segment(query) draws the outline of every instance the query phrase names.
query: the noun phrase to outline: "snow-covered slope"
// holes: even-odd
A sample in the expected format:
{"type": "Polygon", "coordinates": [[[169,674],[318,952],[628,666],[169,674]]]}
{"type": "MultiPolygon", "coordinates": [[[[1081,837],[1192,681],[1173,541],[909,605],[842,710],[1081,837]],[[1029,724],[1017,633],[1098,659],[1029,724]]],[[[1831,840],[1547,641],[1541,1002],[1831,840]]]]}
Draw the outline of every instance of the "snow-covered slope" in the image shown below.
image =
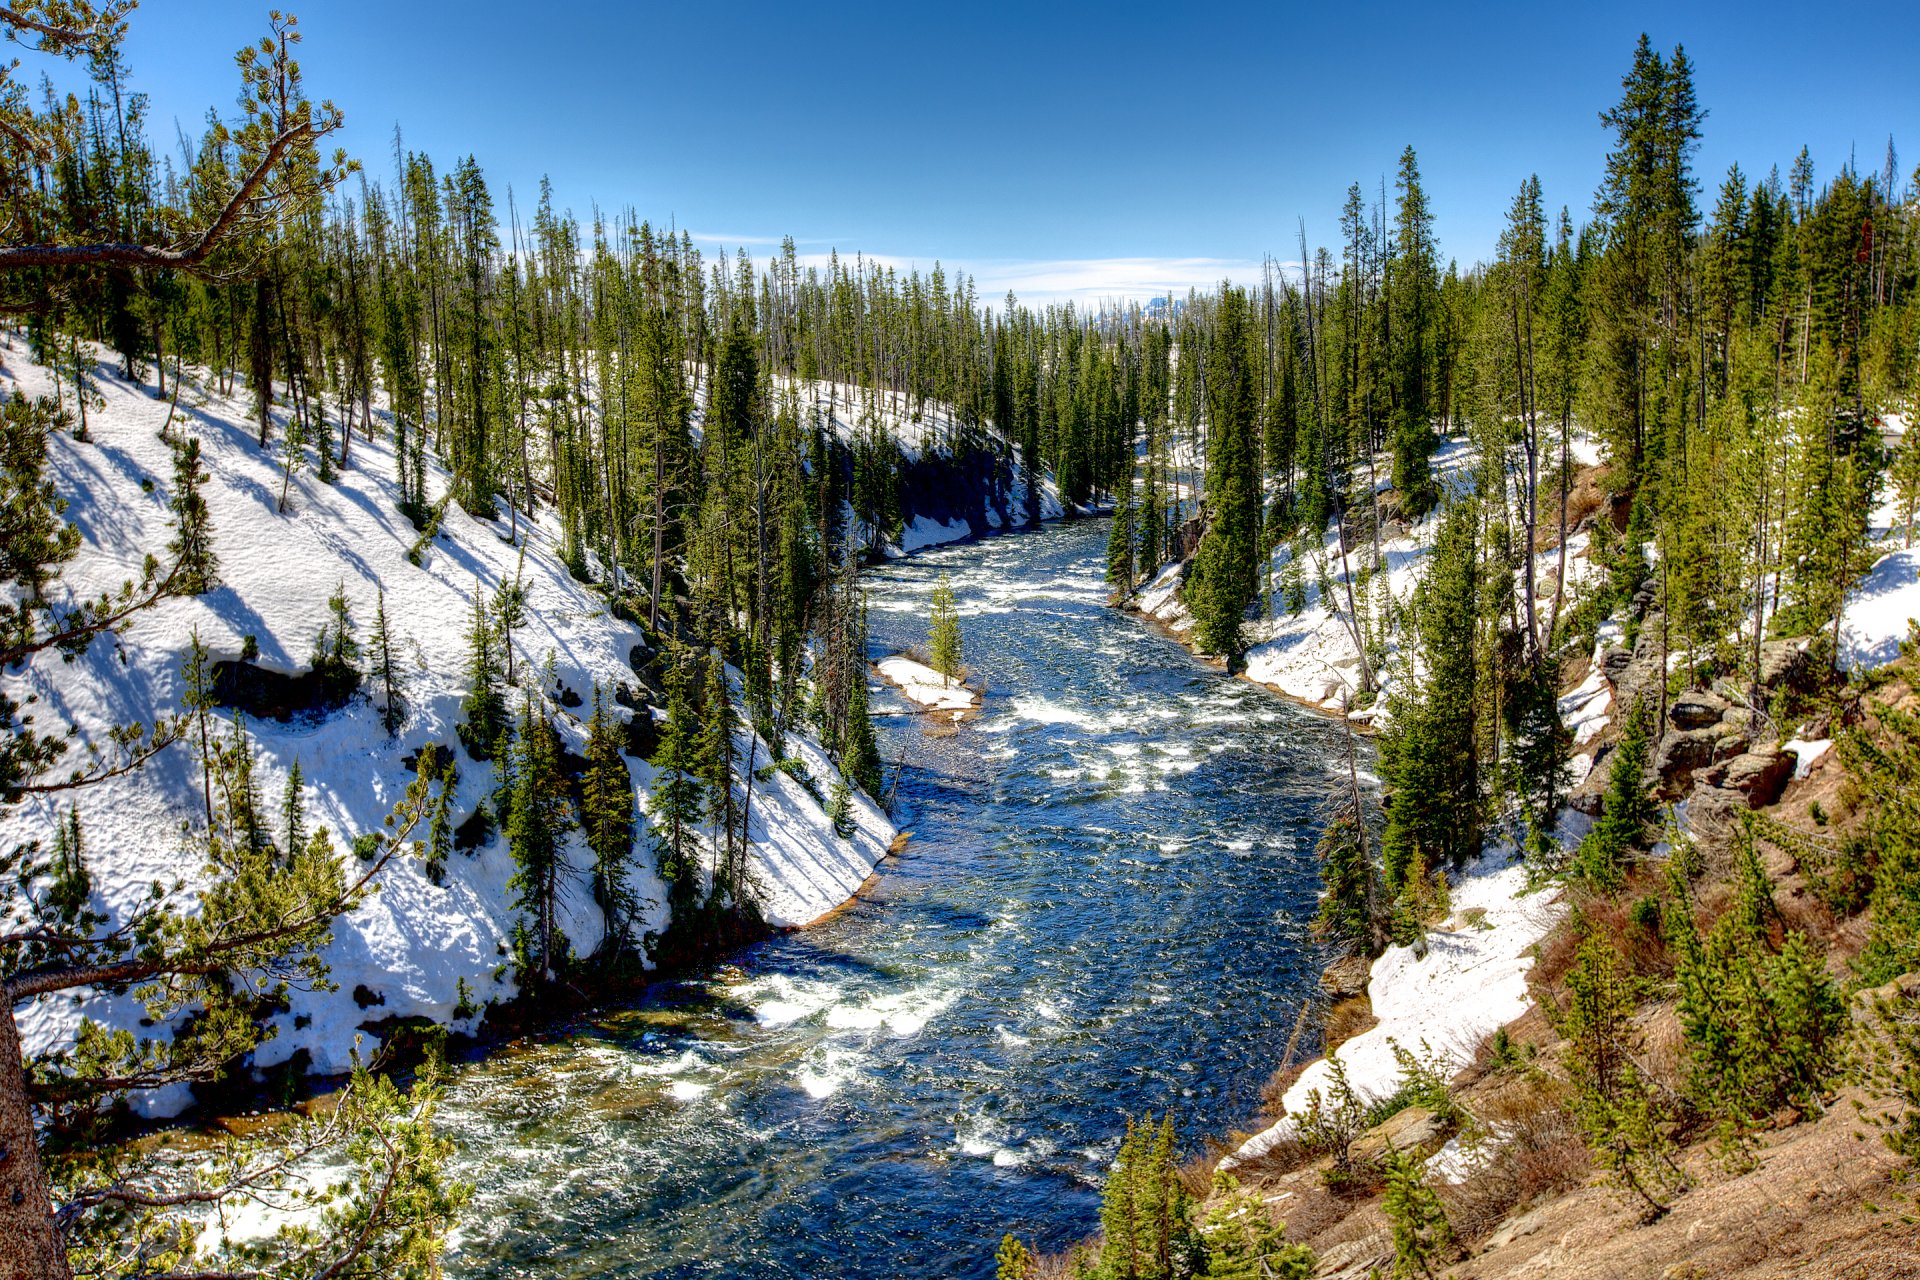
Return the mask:
{"type": "MultiPolygon", "coordinates": [[[[15,697],[36,696],[42,725],[69,720],[94,739],[113,724],[154,720],[182,709],[182,658],[194,630],[216,660],[238,658],[250,637],[262,667],[285,673],[306,669],[336,583],[343,586],[364,643],[380,588],[408,671],[407,722],[390,738],[365,697],[318,721],[251,721],[261,793],[275,814],[289,768],[301,764],[310,826],[327,826],[343,854],[355,836],[377,830],[412,776],[404,761],[428,741],[454,745],[472,596],[522,572],[529,602],[525,624],[512,635],[519,678],[536,683],[543,661],[582,704],[550,706],[568,748],[582,751],[593,688],[634,682],[628,656],[642,635],[560,565],[552,524],[520,520],[521,543],[508,542],[508,520],[477,521],[450,503],[439,534],[416,567],[407,555],[419,535],[395,507],[394,459],[387,443],[354,439],[350,466],[333,486],[296,474],[282,514],[280,455],[256,448],[244,397],[213,394],[191,377],[173,430],[201,438],[221,585],[202,597],[166,601],[145,613],[122,638],[102,637],[73,664],[44,659],[3,677],[15,697]]],[[[418,858],[396,858],[375,897],[338,924],[326,956],[337,991],[296,993],[257,1063],[270,1066],[305,1048],[318,1071],[344,1070],[357,1028],[365,1021],[418,1014],[452,1026],[462,980],[478,1003],[513,994],[506,949],[515,923],[507,846],[497,833],[476,851],[452,854],[443,886],[430,883],[418,858]]],[[[91,442],[55,437],[49,469],[85,542],[57,590],[92,594],[137,574],[144,554],[163,550],[169,538],[170,449],[156,436],[168,412],[149,387],[123,384],[104,363],[97,379],[106,405],[89,413],[91,442]]],[[[860,798],[855,836],[839,840],[819,804],[794,777],[777,771],[753,790],[753,873],[767,917],[777,925],[802,925],[837,907],[864,882],[896,833],[881,810],[860,798]]],[[[185,745],[170,748],[137,774],[77,791],[98,908],[122,910],[152,882],[199,875],[199,859],[182,843],[181,826],[202,814],[199,769],[185,745]]],[[[30,1050],[70,1039],[82,1016],[134,1028],[141,1012],[129,999],[46,1000],[21,1016],[30,1050]]],[[[569,845],[560,924],[577,953],[591,953],[604,931],[585,873],[591,861],[576,834],[569,845]]],[[[0,815],[0,848],[47,836],[62,800],[32,800],[0,815]]],[[[494,789],[494,770],[459,753],[455,821],[473,813],[494,789]]],[[[0,391],[51,395],[54,385],[12,339],[0,391]]],[[[642,844],[632,887],[646,906],[642,929],[666,924],[665,894],[642,844]]],[[[823,784],[834,772],[817,745],[797,737],[790,748],[823,784]]],[[[644,807],[653,770],[629,757],[637,795],[644,807]]],[[[428,490],[437,499],[447,478],[436,470],[428,490]]],[[[163,1111],[185,1099],[154,1099],[163,1111]]]]}
{"type": "MultiPolygon", "coordinates": [[[[1320,546],[1304,558],[1298,572],[1305,607],[1291,614],[1284,599],[1290,546],[1278,547],[1265,567],[1265,585],[1273,611],[1248,623],[1244,675],[1290,697],[1334,713],[1347,708],[1360,685],[1360,658],[1347,620],[1347,581],[1353,579],[1353,604],[1363,617],[1362,630],[1371,638],[1390,609],[1408,602],[1424,571],[1442,516],[1438,509],[1402,532],[1382,536],[1379,549],[1383,573],[1366,573],[1375,560],[1373,543],[1350,527],[1344,569],[1336,526],[1331,523],[1320,546]],[[1331,603],[1321,598],[1322,581],[1334,588],[1331,603]]],[[[1187,566],[1172,562],[1137,592],[1132,606],[1184,634],[1194,621],[1179,594],[1187,566]]],[[[1354,720],[1383,723],[1391,690],[1406,677],[1399,635],[1390,632],[1379,645],[1386,658],[1373,673],[1378,696],[1367,707],[1351,712],[1354,720]]],[[[1466,439],[1446,439],[1433,458],[1434,477],[1445,490],[1462,493],[1471,487],[1474,448],[1466,439]]],[[[1567,572],[1571,588],[1591,574],[1587,533],[1568,538],[1567,572]]],[[[1538,553],[1535,570],[1543,616],[1559,560],[1557,549],[1538,553]]],[[[1589,464],[1597,457],[1590,442],[1576,437],[1573,450],[1578,463],[1589,464]]],[[[1385,491],[1391,460],[1384,454],[1376,461],[1377,487],[1385,491]]]]}

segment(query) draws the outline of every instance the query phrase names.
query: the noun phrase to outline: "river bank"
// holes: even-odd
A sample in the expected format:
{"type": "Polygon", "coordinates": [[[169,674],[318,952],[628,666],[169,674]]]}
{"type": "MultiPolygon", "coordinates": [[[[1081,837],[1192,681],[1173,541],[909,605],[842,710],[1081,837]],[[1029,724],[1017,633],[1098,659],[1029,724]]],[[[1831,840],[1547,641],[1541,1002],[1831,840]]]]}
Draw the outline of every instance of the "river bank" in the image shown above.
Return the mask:
{"type": "Polygon", "coordinates": [[[888,685],[875,694],[884,754],[900,766],[896,823],[915,839],[860,898],[813,928],[766,938],[691,979],[458,1069],[442,1112],[481,1195],[449,1269],[455,1276],[504,1277],[555,1268],[672,1277],[710,1274],[989,1277],[998,1233],[1017,1221],[1044,1247],[1063,1247],[1097,1227],[1098,1195],[1127,1116],[1176,1110],[1191,1131],[1224,1129],[1249,1112],[1319,978],[1318,952],[1305,930],[1316,891],[1307,829],[1343,751],[1338,728],[1211,669],[1106,606],[1101,564],[1107,525],[1091,519],[921,552],[872,572],[872,650],[896,653],[923,638],[931,590],[945,571],[957,596],[970,665],[988,684],[979,714],[956,732],[937,731],[888,685]]]}

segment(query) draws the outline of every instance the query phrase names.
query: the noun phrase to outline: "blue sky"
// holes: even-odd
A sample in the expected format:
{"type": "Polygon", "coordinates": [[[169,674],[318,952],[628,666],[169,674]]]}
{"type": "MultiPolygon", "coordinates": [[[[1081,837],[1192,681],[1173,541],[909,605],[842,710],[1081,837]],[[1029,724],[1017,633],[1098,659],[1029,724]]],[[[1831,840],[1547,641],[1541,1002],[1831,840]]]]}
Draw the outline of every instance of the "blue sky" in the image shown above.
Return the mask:
{"type": "MultiPolygon", "coordinates": [[[[1596,114],[1615,98],[1638,32],[1687,48],[1709,116],[1698,165],[1708,196],[1730,162],[1758,175],[1807,144],[1824,179],[1852,154],[1877,171],[1891,133],[1907,175],[1920,159],[1920,6],[1720,4],[1476,6],[1456,12],[1415,4],[1228,5],[602,4],[312,0],[300,5],[308,86],[346,110],[345,144],[378,180],[390,175],[393,126],[443,166],[471,151],[485,167],[503,211],[509,184],[524,210],[546,174],[563,208],[623,208],[759,255],[790,233],[805,253],[862,251],[896,262],[970,270],[985,295],[1091,299],[1252,275],[1263,255],[1295,259],[1298,217],[1315,243],[1336,240],[1338,206],[1352,180],[1375,193],[1408,142],[1418,151],[1444,252],[1466,264],[1491,254],[1504,204],[1527,173],[1540,173],[1549,205],[1587,209],[1607,144],[1596,114]]],[[[134,16],[127,50],[137,85],[149,91],[159,139],[234,101],[233,49],[264,30],[264,2],[149,0],[134,16]]]]}

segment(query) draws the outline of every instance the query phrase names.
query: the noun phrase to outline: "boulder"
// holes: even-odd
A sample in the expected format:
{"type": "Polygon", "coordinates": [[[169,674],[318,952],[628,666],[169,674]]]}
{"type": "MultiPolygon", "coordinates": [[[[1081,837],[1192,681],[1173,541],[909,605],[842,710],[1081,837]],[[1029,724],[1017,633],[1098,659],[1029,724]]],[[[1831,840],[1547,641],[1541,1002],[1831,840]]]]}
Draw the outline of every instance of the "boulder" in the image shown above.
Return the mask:
{"type": "Polygon", "coordinates": [[[1356,1138],[1349,1149],[1355,1163],[1376,1164],[1383,1160],[1389,1149],[1428,1155],[1438,1151],[1445,1141],[1452,1126],[1427,1108],[1415,1105],[1406,1107],[1356,1138]]]}
{"type": "Polygon", "coordinates": [[[1669,707],[1669,719],[1675,728],[1683,730],[1696,730],[1719,724],[1727,715],[1729,704],[1725,699],[1711,692],[1695,690],[1682,694],[1669,707]]]}
{"type": "Polygon", "coordinates": [[[1617,686],[1633,662],[1633,654],[1631,650],[1623,648],[1610,648],[1601,655],[1600,664],[1606,678],[1617,686]]]}
{"type": "Polygon", "coordinates": [[[1653,755],[1652,771],[1656,779],[1654,790],[1657,797],[1670,800],[1686,793],[1693,781],[1695,773],[1740,753],[1746,742],[1732,727],[1717,722],[1705,728],[1686,730],[1673,729],[1663,736],[1653,755]]]}
{"type": "Polygon", "coordinates": [[[1793,776],[1797,761],[1795,755],[1770,748],[1745,751],[1726,763],[1723,776],[1718,783],[1719,787],[1744,795],[1749,808],[1760,808],[1777,800],[1793,776]]]}
{"type": "Polygon", "coordinates": [[[1760,673],[1761,683],[1770,688],[1793,683],[1807,670],[1808,660],[1805,639],[1785,639],[1764,642],[1761,650],[1760,673]]]}

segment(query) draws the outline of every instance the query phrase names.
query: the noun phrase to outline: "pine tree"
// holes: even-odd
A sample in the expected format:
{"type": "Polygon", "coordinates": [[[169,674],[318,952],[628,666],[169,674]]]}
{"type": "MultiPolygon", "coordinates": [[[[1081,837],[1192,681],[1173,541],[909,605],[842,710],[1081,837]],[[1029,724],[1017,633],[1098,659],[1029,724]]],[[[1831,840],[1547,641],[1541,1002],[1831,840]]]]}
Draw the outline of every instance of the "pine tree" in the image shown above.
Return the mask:
{"type": "Polygon", "coordinates": [[[531,978],[540,985],[549,982],[563,957],[556,919],[564,837],[573,820],[565,779],[559,771],[559,740],[543,706],[537,707],[532,692],[523,693],[523,703],[501,782],[503,824],[516,870],[509,882],[517,908],[532,918],[531,978]]]}
{"type": "Polygon", "coordinates": [[[836,778],[831,789],[829,802],[826,811],[830,823],[837,837],[843,840],[851,839],[858,828],[854,813],[851,790],[844,778],[836,778]]]}
{"type": "Polygon", "coordinates": [[[466,672],[468,690],[461,703],[464,722],[458,730],[461,740],[472,759],[484,761],[494,759],[508,728],[508,717],[497,656],[498,635],[476,582],[471,619],[467,635],[468,654],[466,672]]]}
{"type": "Polygon", "coordinates": [[[701,812],[701,786],[694,714],[687,691],[689,657],[677,645],[668,657],[665,679],[667,715],[654,757],[655,780],[648,807],[657,871],[668,889],[669,905],[678,920],[697,900],[700,879],[697,830],[701,812]]]}
{"type": "Polygon", "coordinates": [[[1568,1000],[1564,1007],[1549,1004],[1547,1014],[1566,1043],[1563,1062],[1575,1092],[1573,1110],[1596,1160],[1651,1219],[1667,1211],[1666,1197],[1683,1188],[1686,1180],[1672,1160],[1674,1145],[1665,1108],[1636,1063],[1631,1039],[1637,992],[1612,946],[1602,937],[1590,936],[1579,947],[1576,964],[1567,977],[1568,1000]]]}
{"type": "Polygon", "coordinates": [[[1686,1040],[1688,1093],[1697,1107],[1720,1123],[1723,1141],[1738,1146],[1760,1122],[1782,1108],[1816,1112],[1833,1074],[1847,1015],[1839,990],[1802,930],[1786,930],[1778,947],[1771,940],[1780,917],[1749,821],[1742,824],[1736,857],[1737,895],[1733,906],[1702,936],[1695,921],[1686,879],[1676,866],[1669,866],[1673,895],[1667,918],[1669,940],[1675,954],[1680,1018],[1686,1040]]]}
{"type": "Polygon", "coordinates": [[[1424,1162],[1418,1154],[1390,1148],[1384,1162],[1385,1185],[1381,1206],[1391,1222],[1394,1247],[1393,1280],[1412,1280],[1416,1277],[1433,1277],[1435,1263],[1444,1258],[1454,1239],[1441,1199],[1426,1182],[1424,1162]]]}
{"type": "Polygon", "coordinates": [[[305,848],[308,842],[305,812],[304,781],[300,764],[296,757],[289,771],[283,796],[282,817],[283,855],[290,859],[305,848]]]}
{"type": "Polygon", "coordinates": [[[711,886],[714,901],[739,904],[743,890],[735,832],[738,810],[735,788],[735,757],[734,738],[738,723],[723,662],[717,652],[710,652],[706,659],[700,711],[700,728],[697,740],[697,770],[705,791],[705,813],[713,841],[711,886]]]}
{"type": "Polygon", "coordinates": [[[1331,815],[1317,842],[1315,851],[1319,860],[1322,893],[1314,924],[1317,935],[1336,944],[1362,952],[1371,952],[1377,935],[1377,872],[1367,857],[1364,836],[1358,828],[1358,818],[1348,807],[1331,815]]]}
{"type": "Polygon", "coordinates": [[[1214,1204],[1198,1228],[1206,1253],[1205,1280],[1310,1280],[1317,1268],[1317,1256],[1305,1245],[1288,1241],[1286,1224],[1274,1217],[1264,1197],[1256,1191],[1243,1190],[1231,1174],[1221,1171],[1214,1174],[1214,1204]]]}
{"type": "Polygon", "coordinates": [[[271,853],[272,841],[260,807],[260,798],[254,776],[254,752],[240,712],[233,715],[231,739],[222,750],[220,769],[225,813],[224,829],[220,838],[252,857],[265,857],[271,853]]]}
{"type": "Polygon", "coordinates": [[[208,830],[212,829],[214,818],[212,790],[219,748],[212,738],[210,724],[215,703],[213,675],[208,661],[209,653],[195,626],[190,630],[188,650],[182,661],[182,704],[193,720],[194,747],[201,766],[204,810],[208,830]]]}
{"type": "Polygon", "coordinates": [[[21,584],[31,601],[41,601],[45,584],[59,574],[60,566],[77,554],[81,540],[79,530],[62,518],[67,505],[46,473],[49,434],[65,426],[65,415],[50,398],[30,401],[18,390],[6,401],[0,419],[0,498],[0,582],[21,584]]]}
{"type": "Polygon", "coordinates": [[[208,477],[201,463],[201,445],[198,437],[190,437],[173,445],[173,492],[170,500],[175,532],[168,549],[178,562],[175,585],[184,594],[201,595],[219,585],[218,559],[212,548],[213,531],[202,488],[208,477]]]}
{"type": "Polygon", "coordinates": [[[72,926],[80,920],[87,907],[92,891],[91,878],[85,864],[85,846],[78,804],[70,805],[66,818],[56,820],[55,833],[46,901],[57,913],[64,924],[72,926]]]}
{"type": "Polygon", "coordinates": [[[880,800],[883,782],[882,763],[870,716],[867,684],[863,669],[856,672],[848,694],[845,731],[839,754],[843,775],[861,788],[871,798],[880,800]]]}
{"type": "Polygon", "coordinates": [[[593,858],[594,894],[606,920],[608,938],[616,952],[628,945],[631,918],[636,906],[627,878],[632,856],[634,813],[633,781],[621,751],[621,730],[596,681],[586,749],[587,768],[582,783],[581,825],[593,858]]]}
{"type": "Polygon", "coordinates": [[[929,651],[933,668],[941,674],[944,682],[949,683],[962,673],[962,641],[955,597],[949,576],[943,572],[937,581],[932,594],[932,609],[929,627],[929,651]]]}
{"type": "Polygon", "coordinates": [[[1112,521],[1107,552],[1106,581],[1118,595],[1125,596],[1131,592],[1135,582],[1135,560],[1136,514],[1130,477],[1120,488],[1112,521]]]}
{"type": "Polygon", "coordinates": [[[380,586],[377,593],[374,625],[369,644],[373,675],[379,683],[381,695],[381,724],[391,737],[406,721],[405,692],[408,674],[396,659],[394,642],[384,601],[384,587],[380,586]]]}
{"type": "Polygon", "coordinates": [[[1479,669],[1477,634],[1480,583],[1474,514],[1468,502],[1449,505],[1437,534],[1428,574],[1417,589],[1412,606],[1425,673],[1412,697],[1403,699],[1382,742],[1383,775],[1391,795],[1383,841],[1383,876],[1389,893],[1400,894],[1416,856],[1430,869],[1459,865],[1477,849],[1480,836],[1482,798],[1476,730],[1479,669]]]}
{"type": "Polygon", "coordinates": [[[362,650],[354,635],[356,628],[341,579],[328,601],[330,622],[322,627],[315,640],[313,668],[330,698],[337,702],[345,700],[358,685],[362,674],[358,665],[362,650]]]}
{"type": "Polygon", "coordinates": [[[1245,291],[1230,287],[1222,289],[1212,340],[1207,352],[1207,389],[1210,427],[1206,491],[1211,516],[1190,570],[1184,595],[1195,616],[1197,642],[1205,651],[1224,657],[1231,668],[1242,652],[1244,615],[1257,596],[1259,579],[1260,505],[1257,398],[1248,300],[1245,291]]]}
{"type": "Polygon", "coordinates": [[[995,1256],[996,1280],[1032,1280],[1036,1261],[1030,1250],[1012,1234],[1004,1234],[995,1256]]]}
{"type": "Polygon", "coordinates": [[[1651,718],[1642,699],[1636,699],[1612,758],[1601,816],[1574,852],[1568,872],[1603,892],[1616,892],[1624,882],[1630,852],[1643,845],[1655,812],[1646,781],[1650,750],[1651,718]]]}
{"type": "Polygon", "coordinates": [[[1132,1280],[1167,1280],[1194,1275],[1205,1260],[1205,1244],[1191,1223],[1191,1199],[1179,1177],[1172,1120],[1165,1116],[1157,1125],[1149,1115],[1136,1125],[1131,1119],[1103,1193],[1101,1216],[1104,1237],[1101,1243],[1098,1276],[1128,1277],[1132,1280]]]}

